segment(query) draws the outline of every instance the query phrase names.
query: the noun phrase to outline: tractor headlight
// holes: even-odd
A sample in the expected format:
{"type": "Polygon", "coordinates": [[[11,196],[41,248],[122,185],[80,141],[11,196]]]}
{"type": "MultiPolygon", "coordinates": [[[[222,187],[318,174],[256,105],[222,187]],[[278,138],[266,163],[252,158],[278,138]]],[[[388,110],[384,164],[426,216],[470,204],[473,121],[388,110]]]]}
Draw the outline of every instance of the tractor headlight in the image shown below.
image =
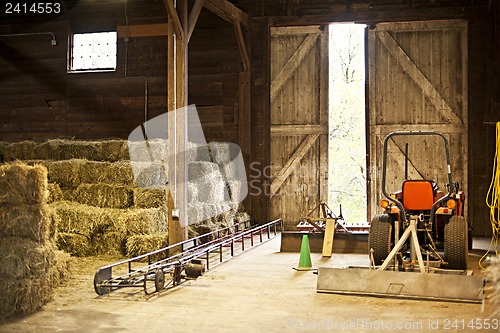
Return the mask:
{"type": "Polygon", "coordinates": [[[456,206],[456,201],[452,199],[449,199],[446,204],[446,206],[450,209],[454,209],[456,206]]]}
{"type": "Polygon", "coordinates": [[[388,200],[384,199],[383,198],[380,202],[380,206],[385,209],[388,209],[386,208],[390,207],[390,202],[388,200]]]}

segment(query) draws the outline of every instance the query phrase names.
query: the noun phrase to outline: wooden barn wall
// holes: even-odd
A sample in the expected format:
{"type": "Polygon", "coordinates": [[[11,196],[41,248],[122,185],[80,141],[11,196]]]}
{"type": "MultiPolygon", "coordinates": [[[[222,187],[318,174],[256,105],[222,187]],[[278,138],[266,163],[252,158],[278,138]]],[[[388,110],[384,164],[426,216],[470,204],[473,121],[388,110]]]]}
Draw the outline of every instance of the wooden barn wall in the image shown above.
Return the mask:
{"type": "MultiPolygon", "coordinates": [[[[56,36],[57,46],[51,46],[51,35],[0,37],[0,140],[12,141],[25,140],[43,140],[63,137],[81,139],[126,138],[131,131],[143,122],[167,111],[167,40],[166,31],[167,13],[163,1],[142,0],[114,1],[92,1],[81,0],[74,6],[65,7],[61,15],[24,15],[0,17],[0,35],[51,32],[56,36]],[[67,73],[68,40],[71,32],[93,32],[114,30],[118,28],[119,35],[117,49],[117,70],[112,72],[90,73],[67,73]]],[[[238,111],[240,59],[238,46],[232,25],[203,8],[189,45],[189,103],[197,105],[207,140],[238,142],[237,116],[238,111]]]]}
{"type": "MultiPolygon", "coordinates": [[[[269,74],[268,41],[264,40],[271,26],[284,26],[313,25],[338,22],[357,22],[371,25],[381,22],[394,22],[462,19],[467,20],[468,30],[468,152],[468,187],[467,200],[469,215],[473,223],[475,236],[488,236],[491,232],[485,199],[491,177],[495,146],[494,142],[495,128],[491,123],[500,121],[500,86],[499,82],[500,70],[500,6],[496,1],[476,0],[443,0],[439,1],[423,0],[408,1],[404,0],[333,0],[327,1],[297,0],[255,0],[252,10],[255,17],[252,29],[252,62],[253,68],[252,119],[260,122],[253,127],[252,134],[253,142],[258,146],[253,149],[253,161],[259,161],[264,167],[270,164],[269,157],[268,135],[270,131],[269,116],[269,74]]],[[[264,174],[258,182],[260,189],[253,191],[261,196],[252,198],[253,208],[258,209],[255,213],[263,219],[269,218],[269,202],[267,194],[269,190],[269,179],[264,174]]]]}

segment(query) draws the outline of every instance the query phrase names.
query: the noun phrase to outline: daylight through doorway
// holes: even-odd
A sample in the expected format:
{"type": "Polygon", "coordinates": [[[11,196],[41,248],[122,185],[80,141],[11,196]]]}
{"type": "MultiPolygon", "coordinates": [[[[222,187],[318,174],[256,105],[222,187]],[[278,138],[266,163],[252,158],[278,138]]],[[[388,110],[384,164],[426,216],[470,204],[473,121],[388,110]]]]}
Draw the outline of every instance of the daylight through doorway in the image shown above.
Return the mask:
{"type": "Polygon", "coordinates": [[[359,24],[331,24],[330,28],[329,81],[329,149],[328,206],[338,215],[341,204],[344,220],[349,224],[367,223],[366,149],[365,88],[365,25],[359,24]]]}

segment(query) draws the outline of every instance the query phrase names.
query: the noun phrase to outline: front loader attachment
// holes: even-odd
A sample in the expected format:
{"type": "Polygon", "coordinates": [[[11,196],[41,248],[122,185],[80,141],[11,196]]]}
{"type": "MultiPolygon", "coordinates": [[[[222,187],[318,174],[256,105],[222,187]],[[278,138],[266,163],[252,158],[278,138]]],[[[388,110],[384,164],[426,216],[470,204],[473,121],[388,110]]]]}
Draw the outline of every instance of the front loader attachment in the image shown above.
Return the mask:
{"type": "Polygon", "coordinates": [[[443,270],[427,272],[407,272],[376,270],[365,268],[334,268],[320,267],[318,271],[317,292],[343,294],[405,298],[481,303],[483,299],[484,280],[481,276],[466,275],[465,271],[457,271],[443,270]]]}

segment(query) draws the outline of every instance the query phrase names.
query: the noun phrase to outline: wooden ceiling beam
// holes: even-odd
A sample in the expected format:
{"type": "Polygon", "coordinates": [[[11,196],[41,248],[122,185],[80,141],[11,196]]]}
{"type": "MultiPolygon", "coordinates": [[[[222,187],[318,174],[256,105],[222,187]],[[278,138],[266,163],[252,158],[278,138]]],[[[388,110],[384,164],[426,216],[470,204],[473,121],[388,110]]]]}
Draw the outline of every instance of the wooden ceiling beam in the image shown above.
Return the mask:
{"type": "Polygon", "coordinates": [[[244,12],[233,4],[226,0],[205,0],[204,7],[226,21],[232,24],[235,22],[240,22],[246,30],[248,29],[250,20],[249,15],[244,12]]]}
{"type": "Polygon", "coordinates": [[[178,14],[176,8],[175,8],[173,0],[163,0],[170,18],[171,19],[173,20],[173,24],[175,32],[181,40],[182,39],[184,38],[184,30],[178,14]]]}
{"type": "Polygon", "coordinates": [[[239,49],[243,64],[243,72],[250,71],[250,59],[248,50],[246,42],[242,31],[240,22],[235,21],[233,24],[234,26],[235,32],[237,39],[239,49]]]}
{"type": "Polygon", "coordinates": [[[187,31],[187,41],[188,43],[190,39],[195,27],[199,17],[201,11],[203,7],[204,3],[205,0],[196,0],[196,1],[189,15],[187,31]]]}

